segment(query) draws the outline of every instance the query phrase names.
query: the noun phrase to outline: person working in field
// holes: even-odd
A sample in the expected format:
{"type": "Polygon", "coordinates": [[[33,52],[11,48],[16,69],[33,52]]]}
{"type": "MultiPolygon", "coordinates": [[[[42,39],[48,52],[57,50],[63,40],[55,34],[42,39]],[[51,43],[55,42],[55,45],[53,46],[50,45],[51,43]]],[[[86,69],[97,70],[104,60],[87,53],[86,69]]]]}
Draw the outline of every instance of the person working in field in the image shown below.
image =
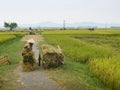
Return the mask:
{"type": "Polygon", "coordinates": [[[28,40],[27,44],[25,45],[22,51],[23,60],[22,65],[23,71],[29,71],[37,69],[36,68],[36,61],[34,53],[32,50],[32,47],[35,42],[33,39],[29,39],[31,40],[28,40]]]}
{"type": "MultiPolygon", "coordinates": [[[[35,42],[33,39],[29,39],[31,40],[28,40],[28,42],[30,49],[31,50],[35,53],[36,52],[32,49],[33,45],[35,42]]],[[[38,57],[35,58],[38,60],[38,66],[40,66],[40,61],[41,63],[40,59],[41,61],[40,51],[38,57]]]]}
{"type": "Polygon", "coordinates": [[[23,54],[29,51],[32,51],[33,44],[36,42],[32,39],[31,39],[27,41],[27,45],[26,43],[22,52],[22,55],[25,55],[23,54]]]}
{"type": "Polygon", "coordinates": [[[36,42],[32,39],[31,39],[26,42],[29,44],[30,50],[32,50],[33,44],[36,42]]]}
{"type": "Polygon", "coordinates": [[[29,32],[30,36],[32,33],[32,29],[33,28],[29,27],[29,32]]]}

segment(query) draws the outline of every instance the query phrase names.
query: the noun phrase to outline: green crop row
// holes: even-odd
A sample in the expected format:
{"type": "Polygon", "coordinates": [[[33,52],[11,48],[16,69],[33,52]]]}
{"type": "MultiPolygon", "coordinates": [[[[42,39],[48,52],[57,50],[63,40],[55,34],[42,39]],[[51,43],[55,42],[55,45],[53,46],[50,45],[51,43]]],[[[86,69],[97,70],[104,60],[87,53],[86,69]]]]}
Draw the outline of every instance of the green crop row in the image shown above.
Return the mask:
{"type": "Polygon", "coordinates": [[[14,35],[0,35],[0,43],[2,43],[9,40],[16,38],[16,36],[14,35]]]}
{"type": "Polygon", "coordinates": [[[82,29],[80,30],[55,30],[43,31],[42,34],[53,35],[78,35],[82,34],[85,35],[86,34],[90,35],[93,34],[91,35],[98,34],[100,35],[105,34],[119,34],[120,33],[120,29],[114,30],[116,29],[95,29],[95,31],[92,31],[92,32],[87,29],[83,29],[85,30],[82,29]]]}
{"type": "Polygon", "coordinates": [[[92,72],[105,83],[106,86],[112,87],[112,90],[119,90],[120,88],[120,57],[115,57],[111,59],[105,59],[107,58],[103,59],[99,60],[100,59],[96,59],[89,62],[89,66],[91,71],[92,72]]]}
{"type": "Polygon", "coordinates": [[[88,65],[90,69],[90,71],[94,73],[107,87],[111,87],[112,90],[119,90],[120,88],[120,58],[118,53],[120,49],[119,48],[119,39],[120,31],[118,30],[102,30],[91,32],[83,30],[74,31],[72,30],[67,30],[65,31],[46,31],[42,33],[45,38],[46,41],[53,45],[60,45],[65,55],[68,56],[76,61],[84,62],[88,61],[88,65]]]}
{"type": "Polygon", "coordinates": [[[59,35],[44,35],[46,41],[53,45],[60,45],[60,46],[63,50],[63,51],[65,54],[66,55],[72,58],[73,60],[81,62],[88,62],[86,61],[94,59],[97,58],[107,58],[105,57],[109,58],[112,57],[112,52],[100,46],[92,45],[89,44],[74,38],[70,37],[71,36],[61,35],[63,36],[59,35]]]}
{"type": "Polygon", "coordinates": [[[23,34],[28,34],[28,32],[24,31],[26,32],[22,31],[21,32],[19,31],[14,32],[10,32],[6,31],[8,32],[0,32],[0,35],[11,35],[15,34],[16,35],[21,34],[25,35],[23,34]]]}

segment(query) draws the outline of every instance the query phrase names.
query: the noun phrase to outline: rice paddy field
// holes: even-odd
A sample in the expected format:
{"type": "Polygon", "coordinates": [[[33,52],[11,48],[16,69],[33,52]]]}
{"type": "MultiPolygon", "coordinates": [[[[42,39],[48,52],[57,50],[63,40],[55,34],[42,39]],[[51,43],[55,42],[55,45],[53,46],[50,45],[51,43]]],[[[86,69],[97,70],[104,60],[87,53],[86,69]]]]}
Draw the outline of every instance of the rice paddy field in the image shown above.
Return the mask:
{"type": "Polygon", "coordinates": [[[10,40],[16,38],[16,36],[14,35],[0,35],[0,43],[2,43],[8,40],[10,40]]]}
{"type": "Polygon", "coordinates": [[[16,31],[18,32],[13,32],[3,31],[5,32],[0,32],[0,43],[2,43],[16,38],[16,35],[24,35],[29,33],[27,32],[22,32],[16,31]]]}
{"type": "Polygon", "coordinates": [[[13,32],[0,32],[0,57],[6,55],[7,55],[11,63],[10,65],[1,65],[0,68],[0,90],[15,90],[17,89],[13,89],[17,87],[16,78],[17,76],[13,71],[19,63],[22,57],[21,56],[21,50],[24,44],[25,43],[20,42],[21,37],[25,34],[22,33],[20,34],[16,32],[11,33],[13,32]]]}
{"type": "Polygon", "coordinates": [[[26,31],[13,31],[15,32],[3,31],[5,32],[0,32],[0,35],[24,35],[29,33],[26,31]]]}
{"type": "MultiPolygon", "coordinates": [[[[61,48],[64,54],[65,58],[65,63],[64,65],[60,67],[55,69],[42,70],[39,72],[43,72],[47,74],[48,76],[54,80],[62,87],[61,90],[120,90],[120,54],[119,56],[120,50],[120,29],[96,29],[95,31],[91,31],[84,29],[85,30],[80,29],[82,30],[43,30],[41,33],[45,40],[39,44],[47,43],[50,44],[54,46],[59,45],[61,48]]],[[[0,66],[0,90],[16,90],[16,88],[20,85],[17,85],[15,75],[13,71],[19,63],[22,58],[21,53],[24,44],[21,40],[22,36],[29,33],[25,32],[0,32],[0,55],[2,55],[7,54],[11,62],[12,62],[11,65],[0,66]]]]}
{"type": "MultiPolygon", "coordinates": [[[[60,76],[56,73],[63,74],[59,72],[62,71],[64,72],[63,77],[65,76],[67,79],[63,80],[63,83],[67,86],[64,86],[65,90],[120,90],[120,54],[119,56],[120,50],[120,29],[98,29],[100,30],[91,31],[91,32],[88,30],[62,30],[46,31],[42,32],[42,34],[44,37],[46,42],[53,45],[60,45],[65,55],[66,56],[70,58],[71,59],[66,59],[66,64],[73,63],[75,64],[72,66],[64,66],[62,67],[66,68],[70,67],[69,70],[65,69],[67,70],[60,69],[55,71],[50,70],[51,73],[56,76],[60,76]],[[83,83],[84,87],[80,87],[80,81],[82,76],[86,77],[86,75],[81,73],[80,73],[82,65],[86,67],[88,67],[88,69],[84,69],[89,71],[86,73],[90,78],[85,78],[83,79],[83,83]],[[74,83],[74,87],[68,85],[69,82],[74,83]],[[98,86],[98,81],[102,81],[100,82],[103,83],[103,86],[99,84],[98,86]],[[94,84],[92,80],[89,83],[89,79],[94,78],[94,84]],[[71,82],[67,80],[71,78],[71,82]],[[75,78],[71,77],[72,75],[76,77],[75,78]],[[87,80],[87,83],[84,84],[84,80],[86,82],[87,80]],[[91,77],[92,75],[92,73],[95,77],[91,77]],[[97,77],[100,80],[95,79],[97,77]],[[70,74],[70,69],[71,67],[71,72],[70,74]],[[79,68],[74,68],[77,67],[79,68]],[[69,71],[69,75],[68,73],[69,71]]],[[[59,79],[51,76],[51,77],[57,81],[61,84],[59,79]]],[[[62,80],[62,75],[61,78],[62,80]]]]}

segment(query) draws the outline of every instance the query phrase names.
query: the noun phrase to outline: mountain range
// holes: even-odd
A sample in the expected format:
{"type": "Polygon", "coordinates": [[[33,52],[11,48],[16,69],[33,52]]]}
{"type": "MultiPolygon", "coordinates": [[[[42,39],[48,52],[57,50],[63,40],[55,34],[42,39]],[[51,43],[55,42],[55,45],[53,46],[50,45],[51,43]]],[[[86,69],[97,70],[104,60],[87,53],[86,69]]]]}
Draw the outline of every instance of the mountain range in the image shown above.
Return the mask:
{"type": "MultiPolygon", "coordinates": [[[[80,23],[65,23],[65,27],[72,28],[87,28],[94,27],[99,28],[103,28],[116,27],[120,27],[120,24],[118,23],[115,24],[115,23],[108,24],[102,23],[86,22],[82,22],[80,23]]],[[[63,26],[63,24],[60,24],[52,22],[40,22],[42,23],[30,24],[20,24],[19,27],[23,27],[26,28],[31,27],[36,28],[34,27],[41,28],[62,28],[63,26]]]]}

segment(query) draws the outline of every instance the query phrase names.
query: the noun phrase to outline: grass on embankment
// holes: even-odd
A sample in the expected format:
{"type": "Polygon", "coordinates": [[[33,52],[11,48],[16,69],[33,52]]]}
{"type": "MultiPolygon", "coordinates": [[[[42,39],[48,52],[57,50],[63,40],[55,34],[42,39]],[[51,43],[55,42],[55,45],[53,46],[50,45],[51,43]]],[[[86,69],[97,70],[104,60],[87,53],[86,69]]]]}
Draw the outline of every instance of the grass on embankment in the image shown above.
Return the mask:
{"type": "Polygon", "coordinates": [[[11,62],[11,65],[7,65],[3,66],[0,67],[0,75],[2,78],[2,82],[0,84],[2,84],[0,88],[0,90],[17,90],[17,85],[15,78],[16,76],[13,72],[13,71],[16,67],[20,60],[22,60],[21,51],[24,43],[23,43],[20,41],[21,37],[22,36],[17,35],[15,39],[5,42],[1,44],[0,45],[0,55],[6,54],[8,55],[11,62]],[[16,86],[16,87],[12,87],[15,86],[16,86]]]}
{"type": "Polygon", "coordinates": [[[66,57],[65,60],[65,65],[62,66],[58,68],[54,69],[45,70],[42,72],[45,72],[48,76],[49,74],[49,77],[56,81],[60,86],[61,88],[62,86],[61,90],[111,90],[111,89],[106,87],[101,83],[99,79],[94,76],[89,70],[88,66],[85,64],[79,63],[74,61],[70,58],[66,57]]]}

